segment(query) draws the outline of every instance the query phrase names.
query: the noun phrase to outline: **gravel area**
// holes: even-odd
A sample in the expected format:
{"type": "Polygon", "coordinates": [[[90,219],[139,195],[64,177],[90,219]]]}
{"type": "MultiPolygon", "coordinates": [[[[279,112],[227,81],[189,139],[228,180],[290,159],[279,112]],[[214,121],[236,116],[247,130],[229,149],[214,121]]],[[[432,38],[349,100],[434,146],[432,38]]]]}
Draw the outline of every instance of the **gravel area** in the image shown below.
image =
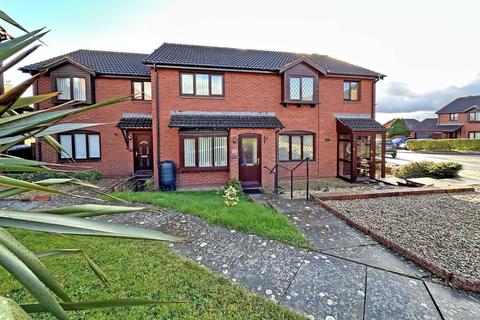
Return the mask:
{"type": "Polygon", "coordinates": [[[342,201],[324,201],[329,205],[355,222],[415,252],[421,256],[443,267],[454,274],[473,279],[480,279],[480,193],[476,192],[456,194],[433,194],[429,195],[396,197],[342,201]]]}

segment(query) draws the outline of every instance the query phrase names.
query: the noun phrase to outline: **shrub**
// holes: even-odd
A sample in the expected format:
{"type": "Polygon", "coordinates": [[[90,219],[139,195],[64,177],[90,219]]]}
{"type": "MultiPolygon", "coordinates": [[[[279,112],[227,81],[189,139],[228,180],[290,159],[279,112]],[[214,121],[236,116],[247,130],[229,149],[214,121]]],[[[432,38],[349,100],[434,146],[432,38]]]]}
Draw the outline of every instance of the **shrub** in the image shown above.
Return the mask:
{"type": "Polygon", "coordinates": [[[407,149],[414,151],[437,151],[441,152],[446,151],[454,151],[458,152],[467,151],[480,151],[480,139],[411,139],[407,141],[407,149]]]}
{"type": "Polygon", "coordinates": [[[232,187],[239,191],[241,190],[241,185],[238,179],[234,178],[229,180],[224,183],[224,190],[230,188],[228,187],[232,187]]]}
{"type": "Polygon", "coordinates": [[[425,177],[438,178],[449,178],[456,177],[458,173],[462,168],[461,164],[457,162],[441,162],[423,161],[418,162],[414,162],[396,167],[392,170],[395,177],[404,179],[413,178],[425,177]]]}
{"type": "Polygon", "coordinates": [[[224,199],[224,203],[228,206],[234,206],[238,204],[239,202],[239,194],[241,190],[241,186],[239,181],[237,180],[239,179],[232,179],[225,182],[222,190],[218,192],[224,199]]]}
{"type": "Polygon", "coordinates": [[[391,126],[388,130],[387,135],[388,133],[388,137],[399,136],[399,135],[404,136],[409,136],[410,134],[410,129],[408,125],[404,119],[402,118],[397,118],[392,122],[391,126]]]}
{"type": "Polygon", "coordinates": [[[96,182],[102,179],[102,175],[99,171],[95,170],[88,170],[84,171],[79,171],[67,173],[57,172],[53,171],[39,172],[32,172],[18,173],[4,174],[9,177],[26,181],[30,182],[34,182],[47,179],[56,178],[64,178],[68,177],[77,179],[88,182],[96,182]]]}

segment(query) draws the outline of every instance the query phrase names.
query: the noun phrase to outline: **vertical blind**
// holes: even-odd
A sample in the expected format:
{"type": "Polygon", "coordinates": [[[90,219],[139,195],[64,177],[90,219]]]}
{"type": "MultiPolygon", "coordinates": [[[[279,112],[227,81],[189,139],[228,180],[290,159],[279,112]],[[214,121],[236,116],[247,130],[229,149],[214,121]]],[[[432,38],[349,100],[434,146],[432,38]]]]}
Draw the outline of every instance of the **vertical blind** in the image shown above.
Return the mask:
{"type": "Polygon", "coordinates": [[[194,75],[192,74],[182,74],[181,77],[181,88],[182,94],[194,94],[194,75]]]}
{"type": "Polygon", "coordinates": [[[86,83],[85,78],[73,78],[73,90],[74,100],[85,101],[86,99],[86,83]]]}
{"type": "Polygon", "coordinates": [[[72,144],[72,136],[70,135],[60,135],[60,141],[59,141],[63,148],[64,148],[65,152],[62,151],[60,157],[64,159],[71,158],[72,154],[72,149],[73,151],[72,144]]]}
{"type": "Polygon", "coordinates": [[[88,135],[88,147],[89,155],[88,153],[89,158],[100,158],[100,139],[99,135],[88,135]]]}
{"type": "Polygon", "coordinates": [[[199,148],[198,146],[199,160],[199,167],[211,167],[212,165],[212,137],[199,137],[198,140],[199,148]]]}
{"type": "Polygon", "coordinates": [[[211,94],[214,95],[223,95],[223,76],[216,75],[212,75],[211,78],[211,94]]]}
{"type": "Polygon", "coordinates": [[[70,78],[57,78],[56,81],[57,87],[57,91],[61,93],[60,94],[58,97],[58,99],[63,100],[67,100],[71,99],[70,92],[71,94],[70,85],[70,78]]]}
{"type": "Polygon", "coordinates": [[[197,74],[195,75],[196,77],[195,81],[196,83],[196,94],[199,95],[209,95],[209,75],[207,74],[197,74]]]}
{"type": "Polygon", "coordinates": [[[218,167],[226,167],[227,165],[227,137],[215,137],[214,140],[214,150],[215,166],[218,167]]]}
{"type": "Polygon", "coordinates": [[[195,150],[195,139],[193,138],[185,138],[184,141],[184,166],[187,167],[195,167],[196,165],[195,150]]]}
{"type": "Polygon", "coordinates": [[[59,135],[59,141],[65,151],[60,154],[61,159],[72,158],[81,160],[90,159],[96,159],[100,158],[100,135],[95,133],[77,133],[73,134],[63,134],[59,135]]]}
{"type": "Polygon", "coordinates": [[[75,134],[74,136],[75,154],[75,158],[78,159],[86,159],[87,157],[87,149],[86,134],[75,134]]]}

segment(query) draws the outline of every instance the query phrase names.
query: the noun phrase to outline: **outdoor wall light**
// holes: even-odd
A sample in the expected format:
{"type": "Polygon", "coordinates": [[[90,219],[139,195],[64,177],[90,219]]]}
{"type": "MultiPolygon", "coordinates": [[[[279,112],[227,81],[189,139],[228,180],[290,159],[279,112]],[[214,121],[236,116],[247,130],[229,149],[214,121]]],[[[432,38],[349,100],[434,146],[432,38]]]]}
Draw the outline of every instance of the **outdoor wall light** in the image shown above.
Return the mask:
{"type": "Polygon", "coordinates": [[[234,136],[232,139],[233,144],[234,143],[237,143],[238,138],[236,137],[238,136],[234,136]]]}

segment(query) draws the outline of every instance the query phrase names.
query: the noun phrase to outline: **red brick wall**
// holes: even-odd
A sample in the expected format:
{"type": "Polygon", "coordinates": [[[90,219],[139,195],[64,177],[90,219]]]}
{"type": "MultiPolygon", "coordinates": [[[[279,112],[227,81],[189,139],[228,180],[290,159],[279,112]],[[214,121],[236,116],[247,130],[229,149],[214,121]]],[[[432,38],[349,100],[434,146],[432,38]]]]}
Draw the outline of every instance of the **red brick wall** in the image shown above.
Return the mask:
{"type": "MultiPolygon", "coordinates": [[[[372,80],[361,80],[361,102],[343,102],[343,78],[329,77],[320,77],[319,86],[320,104],[313,108],[306,106],[298,107],[294,105],[284,107],[280,104],[282,95],[281,90],[282,77],[277,74],[269,74],[234,72],[225,72],[225,98],[217,98],[181,97],[179,93],[179,71],[172,69],[159,69],[160,139],[160,160],[173,160],[179,166],[179,146],[178,129],[167,127],[172,110],[222,111],[260,111],[275,112],[285,126],[282,132],[299,130],[312,132],[316,134],[315,162],[311,163],[310,174],[315,177],[331,177],[336,175],[336,124],[334,113],[371,114],[372,102],[372,80]]],[[[196,176],[200,184],[205,183],[204,174],[189,173],[177,175],[180,187],[194,184],[196,176]]],[[[269,130],[262,133],[269,135],[272,145],[261,147],[272,148],[270,152],[261,151],[264,156],[275,156],[274,140],[274,130],[269,130]]],[[[221,173],[211,173],[209,182],[220,183],[225,178],[221,173]]],[[[158,143],[156,136],[156,115],[153,111],[154,151],[158,143]]],[[[238,168],[230,161],[230,176],[238,174],[238,168]]],[[[255,130],[248,130],[242,129],[242,132],[255,132],[255,130]]],[[[281,163],[288,166],[292,166],[296,163],[281,163]]],[[[152,70],[152,83],[154,88],[154,74],[152,70]]],[[[272,160],[267,158],[263,165],[272,160]]],[[[158,160],[155,153],[154,164],[158,160]]],[[[301,176],[302,170],[297,175],[301,176]]]]}
{"type": "MultiPolygon", "coordinates": [[[[112,177],[127,176],[133,169],[133,153],[128,150],[126,146],[120,130],[114,127],[116,123],[121,117],[122,113],[126,112],[135,113],[151,113],[151,101],[127,101],[121,103],[109,106],[72,116],[67,118],[65,122],[76,122],[109,123],[104,125],[85,129],[91,131],[100,133],[101,147],[101,160],[84,161],[77,163],[81,166],[98,170],[106,177],[112,177]]],[[[113,98],[127,95],[131,93],[131,79],[97,77],[95,80],[95,90],[96,102],[101,102],[113,98]]],[[[42,160],[48,162],[58,162],[58,154],[46,144],[42,142],[42,160]]],[[[51,90],[49,76],[44,76],[38,82],[38,90],[40,94],[50,92],[51,90]]],[[[53,106],[52,102],[45,102],[40,104],[40,108],[44,108],[53,106]]]]}
{"type": "Polygon", "coordinates": [[[458,116],[458,121],[450,121],[450,114],[438,114],[439,124],[463,124],[463,126],[460,131],[460,136],[459,134],[458,138],[468,138],[468,134],[469,132],[478,131],[480,132],[480,123],[478,122],[469,122],[469,114],[467,113],[459,113],[458,116]]]}

